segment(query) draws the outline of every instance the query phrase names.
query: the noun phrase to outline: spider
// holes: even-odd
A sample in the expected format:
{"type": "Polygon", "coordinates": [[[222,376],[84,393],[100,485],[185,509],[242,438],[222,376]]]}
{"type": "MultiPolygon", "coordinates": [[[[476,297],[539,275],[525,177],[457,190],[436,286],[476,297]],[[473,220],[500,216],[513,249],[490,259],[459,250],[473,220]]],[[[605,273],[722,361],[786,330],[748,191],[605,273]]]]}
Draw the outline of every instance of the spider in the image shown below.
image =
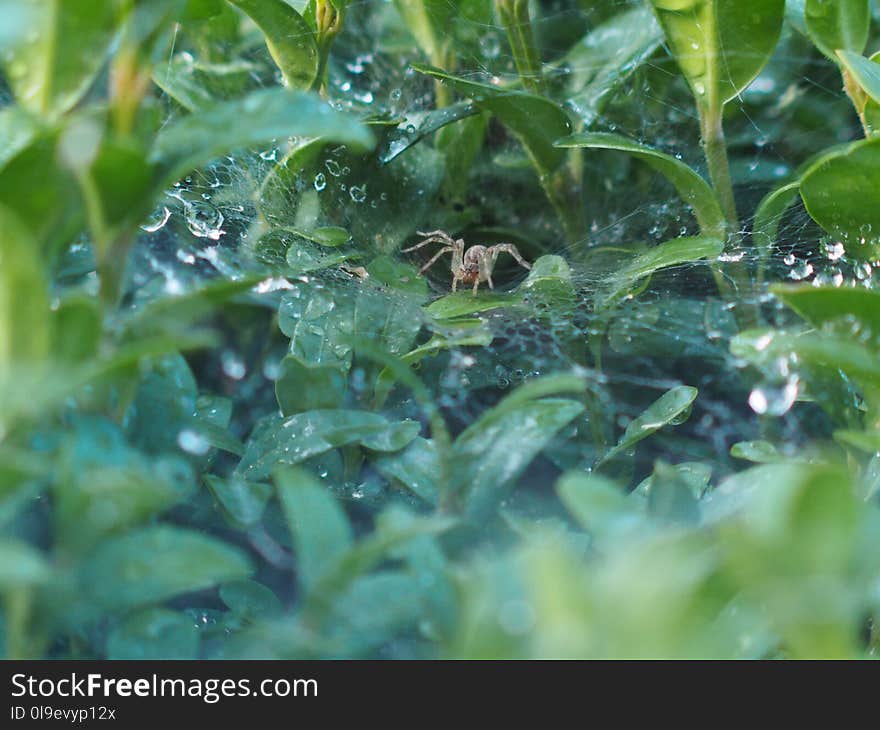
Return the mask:
{"type": "Polygon", "coordinates": [[[514,244],[506,243],[497,244],[492,246],[472,245],[466,251],[464,239],[454,239],[446,232],[438,230],[430,232],[416,232],[425,239],[419,243],[402,251],[404,253],[411,252],[433,243],[442,243],[442,247],[419,271],[420,276],[446,253],[452,253],[451,271],[453,275],[452,291],[456,292],[458,281],[468,284],[473,284],[473,295],[477,294],[480,283],[487,282],[490,289],[494,289],[492,275],[498,256],[502,253],[508,253],[524,268],[530,270],[532,265],[523,258],[514,244]]]}

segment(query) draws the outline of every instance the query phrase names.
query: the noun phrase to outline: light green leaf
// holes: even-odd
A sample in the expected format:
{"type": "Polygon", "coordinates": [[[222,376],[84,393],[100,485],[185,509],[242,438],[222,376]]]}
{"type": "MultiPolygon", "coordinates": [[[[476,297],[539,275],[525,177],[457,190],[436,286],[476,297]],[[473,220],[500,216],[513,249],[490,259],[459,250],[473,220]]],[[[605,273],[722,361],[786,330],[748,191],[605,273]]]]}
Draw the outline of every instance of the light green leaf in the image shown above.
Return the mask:
{"type": "Polygon", "coordinates": [[[247,14],[264,34],[269,52],[281,71],[288,87],[296,89],[309,89],[315,80],[318,70],[318,51],[312,30],[300,14],[289,4],[281,0],[228,0],[247,14]]]}
{"type": "Polygon", "coordinates": [[[725,237],[726,224],[718,200],[709,184],[694,170],[678,159],[618,135],[602,133],[582,133],[556,140],[556,147],[577,147],[616,150],[625,152],[645,162],[668,179],[674,186],[683,200],[692,207],[705,236],[725,237]]]}
{"type": "Polygon", "coordinates": [[[275,477],[276,486],[293,539],[298,579],[307,591],[335,568],[353,544],[352,532],[347,516],[329,490],[307,472],[301,469],[284,469],[276,472],[275,477]]]}
{"type": "Polygon", "coordinates": [[[284,140],[291,136],[311,136],[349,145],[358,149],[367,149],[373,145],[372,134],[349,115],[334,110],[314,94],[275,88],[253,92],[244,98],[221,103],[211,108],[184,118],[164,128],[157,138],[152,151],[152,160],[160,166],[163,183],[175,180],[179,176],[221,154],[243,147],[275,139],[284,140]]]}
{"type": "Polygon", "coordinates": [[[49,580],[51,573],[49,564],[40,552],[25,543],[15,539],[3,538],[0,542],[0,592],[20,587],[44,583],[49,580]]]}
{"type": "Polygon", "coordinates": [[[48,293],[38,249],[29,232],[12,212],[0,205],[0,382],[8,376],[13,363],[36,364],[46,357],[49,351],[50,323],[48,293]]]}
{"type": "Polygon", "coordinates": [[[5,27],[0,39],[0,56],[3,60],[7,78],[18,102],[24,107],[45,117],[54,117],[71,109],[88,90],[104,63],[114,34],[117,9],[115,3],[86,0],[0,0],[0,17],[5,27]]]}
{"type": "Polygon", "coordinates": [[[85,611],[116,611],[163,601],[178,595],[208,588],[219,583],[245,577],[252,571],[249,562],[238,549],[197,532],[161,525],[140,529],[102,542],[80,570],[81,600],[85,611]]]}
{"type": "Polygon", "coordinates": [[[678,424],[687,418],[692,404],[696,398],[698,393],[697,389],[689,386],[678,386],[665,393],[639,416],[631,421],[617,444],[599,461],[597,466],[605,463],[616,456],[632,448],[635,444],[653,434],[665,426],[678,424]]]}
{"type": "Polygon", "coordinates": [[[772,443],[762,440],[757,441],[747,441],[739,442],[733,445],[730,450],[731,456],[747,461],[760,464],[767,464],[784,462],[785,458],[772,443]]]}

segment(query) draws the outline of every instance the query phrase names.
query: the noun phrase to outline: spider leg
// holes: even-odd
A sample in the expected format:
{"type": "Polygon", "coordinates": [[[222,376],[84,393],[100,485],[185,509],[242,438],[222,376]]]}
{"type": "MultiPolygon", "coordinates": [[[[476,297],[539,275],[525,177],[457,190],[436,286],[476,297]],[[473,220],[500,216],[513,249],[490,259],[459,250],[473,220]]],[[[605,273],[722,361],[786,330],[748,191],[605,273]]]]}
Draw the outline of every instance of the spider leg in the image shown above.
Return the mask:
{"type": "Polygon", "coordinates": [[[417,235],[425,237],[432,237],[441,239],[450,245],[454,243],[454,239],[446,232],[441,230],[436,230],[428,232],[416,231],[417,235]]]}
{"type": "Polygon", "coordinates": [[[451,290],[454,294],[456,292],[457,286],[459,279],[457,275],[454,275],[453,277],[451,290]]]}
{"type": "Polygon", "coordinates": [[[480,280],[486,281],[491,289],[494,289],[494,284],[492,280],[492,274],[494,267],[494,261],[487,250],[487,253],[479,257],[479,266],[480,280]]]}
{"type": "Polygon", "coordinates": [[[480,280],[478,276],[474,283],[473,288],[472,294],[475,296],[477,295],[480,282],[480,280]]]}
{"type": "Polygon", "coordinates": [[[432,243],[441,243],[445,246],[451,245],[449,241],[444,238],[436,236],[432,236],[411,247],[402,250],[401,252],[404,253],[411,252],[419,249],[432,243]]]}
{"type": "Polygon", "coordinates": [[[513,257],[522,267],[529,270],[532,268],[531,264],[522,257],[515,245],[508,243],[501,243],[488,248],[492,256],[493,265],[500,253],[507,253],[513,257]]]}
{"type": "Polygon", "coordinates": [[[446,253],[450,252],[454,252],[454,248],[447,246],[438,251],[428,262],[421,267],[419,274],[423,273],[435,263],[440,257],[446,253]]]}

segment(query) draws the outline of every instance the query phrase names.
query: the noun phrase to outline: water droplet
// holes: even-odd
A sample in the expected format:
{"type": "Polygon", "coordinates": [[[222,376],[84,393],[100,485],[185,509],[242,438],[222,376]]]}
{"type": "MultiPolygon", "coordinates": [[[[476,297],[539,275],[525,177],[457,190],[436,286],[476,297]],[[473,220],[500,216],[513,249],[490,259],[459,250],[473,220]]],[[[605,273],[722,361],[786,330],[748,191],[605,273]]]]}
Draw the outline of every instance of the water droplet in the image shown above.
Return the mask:
{"type": "Polygon", "coordinates": [[[210,450],[210,444],[206,438],[201,434],[191,429],[185,429],[179,432],[177,439],[177,443],[182,450],[195,455],[204,455],[210,450]]]}
{"type": "Polygon", "coordinates": [[[323,191],[326,187],[327,183],[325,175],[321,172],[315,176],[314,181],[314,185],[315,189],[319,192],[323,191]]]}

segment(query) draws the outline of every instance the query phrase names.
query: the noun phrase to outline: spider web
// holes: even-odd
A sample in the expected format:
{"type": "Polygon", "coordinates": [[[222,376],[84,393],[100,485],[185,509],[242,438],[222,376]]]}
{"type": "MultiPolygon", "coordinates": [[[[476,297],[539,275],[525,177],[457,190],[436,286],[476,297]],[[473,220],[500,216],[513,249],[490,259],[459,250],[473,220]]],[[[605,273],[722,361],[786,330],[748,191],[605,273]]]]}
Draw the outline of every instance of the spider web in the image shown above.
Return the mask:
{"type": "MultiPolygon", "coordinates": [[[[640,446],[628,477],[632,485],[649,474],[656,458],[671,462],[705,461],[713,465],[713,483],[746,465],[728,454],[733,443],[767,437],[796,449],[831,432],[821,410],[805,400],[802,380],[783,366],[760,374],[729,353],[739,311],[757,304],[770,325],[789,325],[795,318],[767,294],[769,283],[797,281],[871,287],[874,268],[850,257],[815,225],[797,202],[780,218],[777,245],[764,262],[751,244],[751,220],[759,200],[817,151],[857,136],[857,124],[836,72],[795,32],[787,28],[773,59],[741,98],[731,103],[725,122],[745,244],[715,263],[725,275],[735,266],[765,267],[764,281],[730,305],[722,301],[705,261],[670,267],[655,275],[642,294],[622,301],[602,329],[588,301],[606,274],[594,263],[604,250],[640,249],[698,231],[691,212],[663,178],[618,152],[584,152],[587,236],[568,246],[517,142],[495,121],[489,124],[485,149],[473,164],[467,187],[451,195],[430,181],[414,227],[424,231],[441,227],[473,244],[492,232],[515,233],[517,246],[531,260],[550,253],[564,257],[571,268],[575,302],[539,314],[502,307],[479,315],[492,335],[491,345],[450,348],[422,361],[418,371],[455,433],[463,430],[516,386],[540,376],[586,367],[612,439],[661,394],[682,383],[699,389],[689,421],[664,430],[640,446]],[[583,353],[606,332],[601,367],[583,353]]],[[[335,265],[288,277],[269,251],[254,252],[266,222],[260,220],[261,187],[290,149],[284,139],[222,159],[170,188],[145,226],[134,255],[133,304],[161,293],[178,294],[216,276],[235,277],[255,271],[272,273],[260,294],[268,320],[292,281],[326,287],[352,280],[352,273],[335,265]]],[[[330,97],[336,107],[379,117],[404,117],[434,108],[433,83],[408,65],[424,58],[403,29],[391,3],[353,2],[330,69],[330,97]]],[[[621,134],[668,152],[705,173],[698,136],[699,126],[688,91],[667,54],[660,48],[611,95],[588,129],[621,134]]],[[[370,255],[389,254],[400,261],[423,262],[400,254],[403,242],[357,232],[368,222],[395,215],[393,196],[377,189],[371,170],[351,168],[338,148],[326,148],[308,171],[294,175],[272,190],[279,206],[302,209],[304,198],[349,197],[343,217],[318,223],[348,226],[360,253],[347,262],[351,269],[368,264],[370,255]]],[[[245,437],[257,418],[276,409],[272,385],[288,343],[276,333],[254,358],[252,344],[230,336],[219,352],[198,356],[209,386],[236,394],[236,431],[245,437]]],[[[560,38],[550,30],[567,24],[573,29],[565,44],[542,46],[554,79],[592,69],[566,66],[566,54],[578,38],[638,2],[577,3],[555,0],[541,3],[539,39],[560,38]]],[[[510,82],[517,76],[502,27],[473,21],[469,28],[472,44],[460,60],[460,75],[483,82],[510,82]]],[[[566,429],[524,475],[518,492],[543,491],[564,468],[587,468],[597,455],[578,435],[582,422],[566,429]]],[[[393,183],[418,187],[433,142],[430,137],[399,155],[404,173],[393,183]]],[[[524,272],[500,261],[494,279],[501,292],[516,290],[524,272]]],[[[451,276],[442,261],[428,272],[432,299],[448,293],[451,276]]],[[[395,416],[418,414],[414,402],[390,401],[395,416]]],[[[370,294],[391,303],[407,294],[382,286],[370,294]]],[[[264,50],[256,43],[245,54],[256,64],[268,63],[264,50]]],[[[265,86],[275,79],[254,71],[249,82],[265,86]]],[[[355,498],[365,490],[361,482],[346,486],[355,498]]],[[[166,99],[169,119],[180,112],[166,99]]],[[[192,50],[177,48],[169,62],[192,50]]],[[[355,368],[352,382],[364,376],[355,368]]]]}

